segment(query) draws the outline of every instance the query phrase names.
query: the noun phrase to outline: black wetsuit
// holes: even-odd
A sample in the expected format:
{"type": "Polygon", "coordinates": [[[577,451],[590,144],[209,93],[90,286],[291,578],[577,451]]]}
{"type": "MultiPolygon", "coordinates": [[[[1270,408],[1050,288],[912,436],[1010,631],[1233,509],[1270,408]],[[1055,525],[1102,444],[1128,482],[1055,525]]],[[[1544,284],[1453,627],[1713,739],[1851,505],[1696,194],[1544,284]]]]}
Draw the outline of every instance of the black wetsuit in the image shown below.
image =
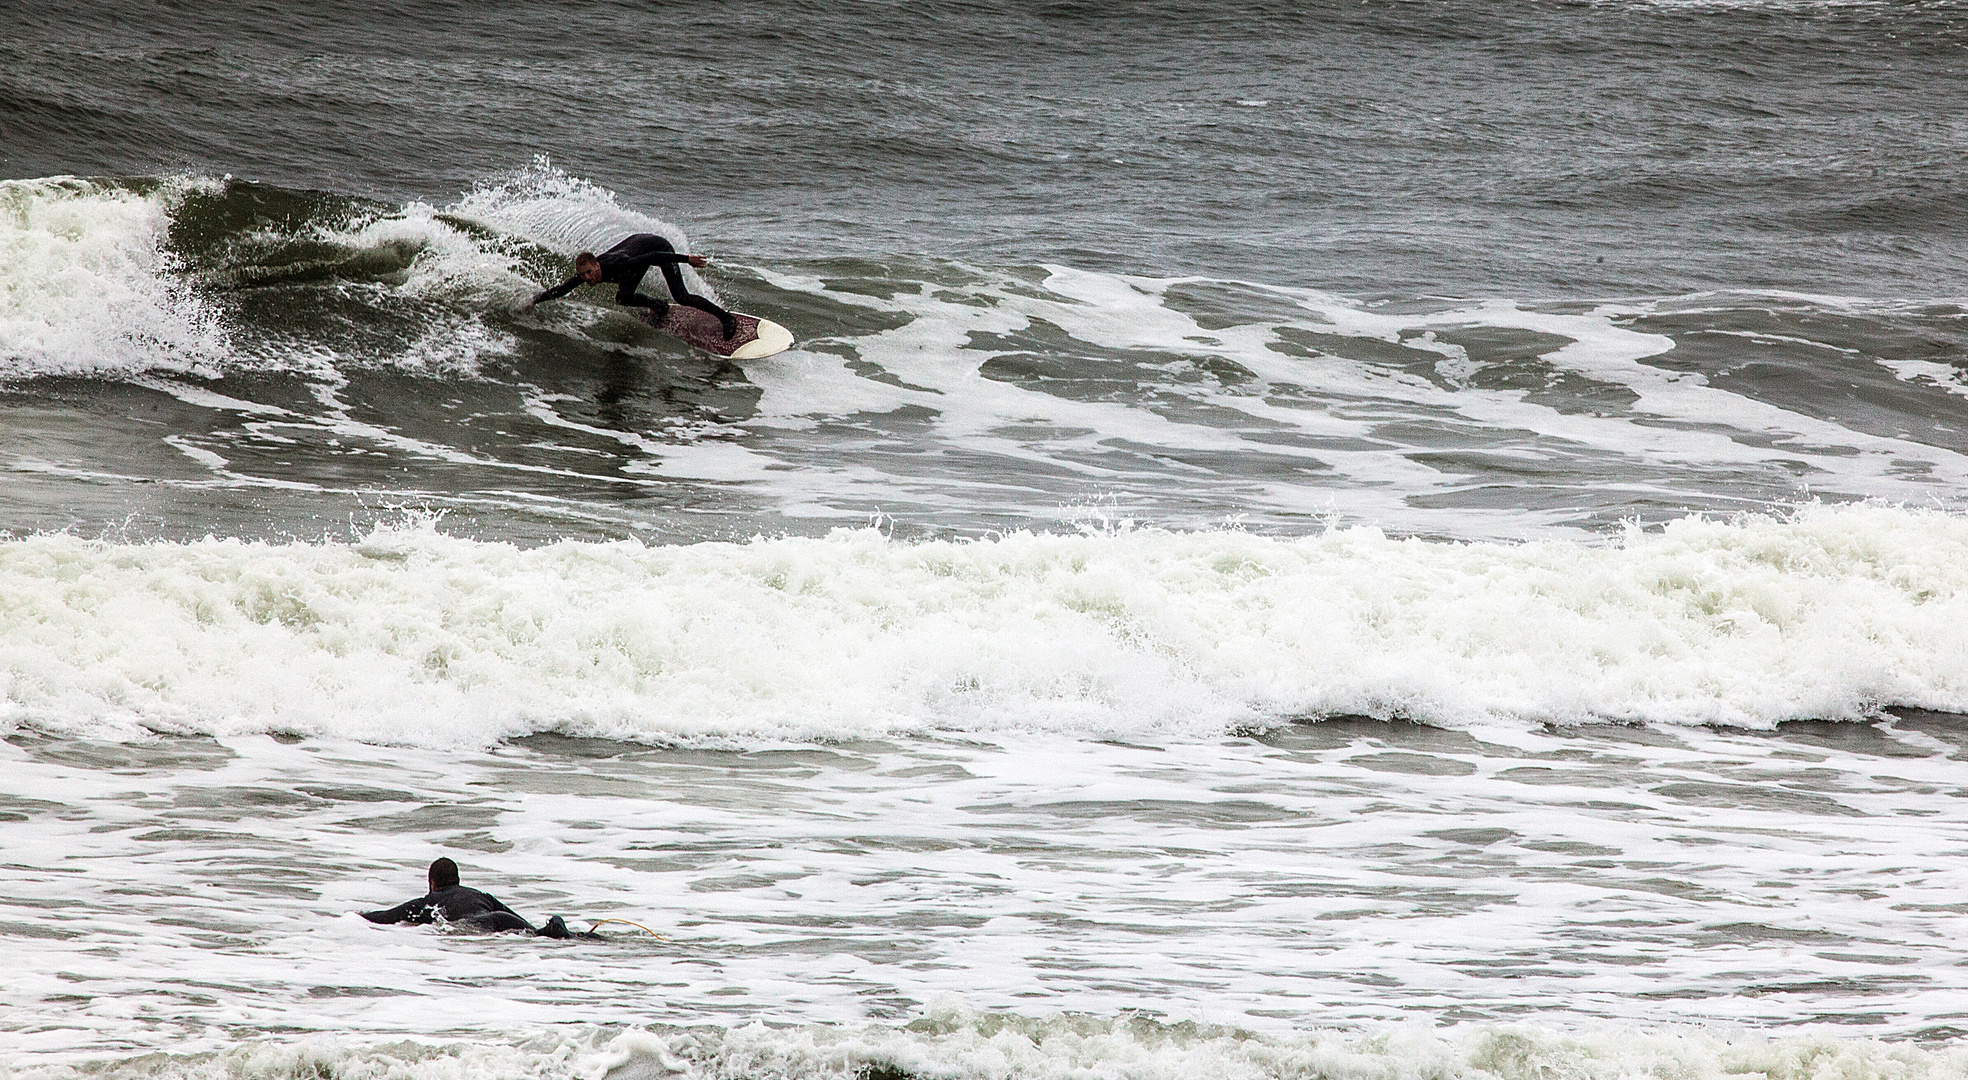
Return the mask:
{"type": "Polygon", "coordinates": [[[479,932],[525,931],[540,936],[563,938],[570,936],[562,920],[555,915],[544,928],[537,928],[488,893],[459,885],[451,885],[387,910],[360,913],[368,921],[384,924],[429,924],[441,917],[446,923],[479,932]]]}
{"type": "MultiPolygon", "coordinates": [[[[669,291],[677,302],[710,313],[720,321],[728,338],[732,335],[735,324],[730,313],[706,298],[689,292],[678,268],[690,257],[676,252],[668,240],[655,234],[634,234],[596,257],[602,268],[602,281],[618,284],[617,304],[652,308],[655,319],[661,320],[670,303],[638,292],[637,288],[651,266],[659,267],[669,291]]],[[[585,281],[577,274],[559,285],[541,292],[533,299],[535,304],[566,295],[585,281]]]]}

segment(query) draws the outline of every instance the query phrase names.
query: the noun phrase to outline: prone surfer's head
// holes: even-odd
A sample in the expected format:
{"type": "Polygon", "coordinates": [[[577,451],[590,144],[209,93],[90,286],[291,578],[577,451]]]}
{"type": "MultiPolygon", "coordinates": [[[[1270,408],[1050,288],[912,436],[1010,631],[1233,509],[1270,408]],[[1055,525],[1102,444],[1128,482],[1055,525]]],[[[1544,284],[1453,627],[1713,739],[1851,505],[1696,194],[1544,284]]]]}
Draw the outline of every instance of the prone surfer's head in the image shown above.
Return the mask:
{"type": "Polygon", "coordinates": [[[459,884],[459,871],[456,863],[448,857],[441,857],[431,863],[428,872],[430,891],[433,892],[459,884]]]}
{"type": "Polygon", "coordinates": [[[584,281],[590,284],[600,282],[602,275],[602,269],[598,259],[592,252],[582,252],[575,257],[574,266],[577,275],[584,281]]]}

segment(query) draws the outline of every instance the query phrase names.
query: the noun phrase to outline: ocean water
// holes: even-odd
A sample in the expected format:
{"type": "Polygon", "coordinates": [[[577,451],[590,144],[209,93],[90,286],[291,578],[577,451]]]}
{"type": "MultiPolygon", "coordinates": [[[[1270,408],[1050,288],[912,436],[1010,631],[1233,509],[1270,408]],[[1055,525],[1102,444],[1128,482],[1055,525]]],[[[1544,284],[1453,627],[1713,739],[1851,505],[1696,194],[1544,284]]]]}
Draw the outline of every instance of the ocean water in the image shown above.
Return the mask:
{"type": "Polygon", "coordinates": [[[1342,1080],[1926,1080],[1968,1072],[1968,240],[1968,5],[1954,0],[1375,0],[1292,4],[856,3],[307,6],[0,3],[0,1034],[0,1078],[245,1080],[1271,1078],[1342,1080]],[[528,309],[578,252],[651,230],[712,259],[691,284],[798,336],[784,355],[732,364],[657,335],[593,290],[528,309]],[[415,896],[437,855],[535,922],[558,913],[600,942],[372,926],[356,914],[415,896]]]}

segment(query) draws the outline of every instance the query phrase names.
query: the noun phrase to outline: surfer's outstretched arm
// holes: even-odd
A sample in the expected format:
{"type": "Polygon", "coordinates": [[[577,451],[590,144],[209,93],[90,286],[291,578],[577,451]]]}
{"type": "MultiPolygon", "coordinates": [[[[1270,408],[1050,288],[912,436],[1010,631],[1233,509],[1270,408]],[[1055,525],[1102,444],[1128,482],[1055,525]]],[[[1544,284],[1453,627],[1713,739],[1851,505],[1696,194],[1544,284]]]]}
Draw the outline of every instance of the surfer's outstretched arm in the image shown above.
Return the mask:
{"type": "Polygon", "coordinates": [[[536,304],[558,298],[565,295],[585,282],[581,275],[577,274],[559,285],[552,287],[541,292],[532,299],[531,304],[536,304]]]}
{"type": "Polygon", "coordinates": [[[653,265],[673,266],[684,263],[702,267],[706,261],[702,255],[687,255],[676,251],[668,239],[656,234],[644,233],[630,236],[604,253],[604,257],[617,260],[623,265],[644,270],[653,265]]]}
{"type": "Polygon", "coordinates": [[[708,260],[705,256],[693,254],[689,255],[673,252],[652,252],[645,256],[638,256],[633,260],[625,264],[628,268],[627,276],[633,276],[638,278],[651,267],[657,267],[667,276],[675,273],[675,267],[686,264],[700,268],[708,265],[708,260]]]}
{"type": "Polygon", "coordinates": [[[636,257],[634,261],[648,265],[676,266],[685,263],[695,266],[704,266],[708,260],[703,255],[687,254],[670,251],[654,251],[636,257]]]}

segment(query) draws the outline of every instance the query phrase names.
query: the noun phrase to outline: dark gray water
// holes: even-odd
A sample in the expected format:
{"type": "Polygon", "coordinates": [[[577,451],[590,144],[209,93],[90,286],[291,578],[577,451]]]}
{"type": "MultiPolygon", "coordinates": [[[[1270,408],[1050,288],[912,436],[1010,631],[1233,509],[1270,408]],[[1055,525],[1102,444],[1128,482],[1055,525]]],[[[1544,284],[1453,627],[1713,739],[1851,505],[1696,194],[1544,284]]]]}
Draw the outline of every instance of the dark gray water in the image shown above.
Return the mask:
{"type": "Polygon", "coordinates": [[[1968,15],[1958,3],[1369,2],[1181,5],[870,3],[823,11],[771,3],[583,6],[404,4],[356,16],[302,6],[96,4],[85,21],[70,7],[15,2],[0,56],[0,170],[13,177],[227,172],[293,188],[440,201],[538,154],[690,229],[712,249],[771,259],[929,254],[1001,266],[1060,261],[1091,270],[1247,277],[1354,293],[1567,297],[1775,288],[1872,297],[1953,297],[1968,259],[1968,214],[1958,165],[1968,138],[1968,15]]]}
{"type": "Polygon", "coordinates": [[[187,5],[0,1],[0,757],[0,927],[16,976],[0,979],[0,1075],[231,1080],[751,1077],[1819,1077],[1961,1078],[1962,746],[1968,664],[1967,3],[1803,2],[1008,4],[187,5]],[[728,363],[649,330],[594,289],[529,309],[578,253],[652,230],[712,259],[692,285],[790,328],[797,345],[772,359],[728,363]],[[440,852],[527,913],[628,918],[665,934],[587,947],[371,927],[349,912],[401,899],[440,852]]]}
{"type": "Polygon", "coordinates": [[[1333,515],[1427,535],[1505,535],[1827,498],[1946,499],[1962,471],[1962,149],[1964,12],[1958,4],[1372,3],[1109,11],[1097,5],[861,5],[833,14],[754,4],[675,8],[401,7],[357,18],[304,9],[103,7],[83,26],[63,7],[21,6],[0,49],[0,171],[23,180],[61,174],[106,178],[74,190],[15,183],[6,453],[37,470],[18,479],[5,525],[144,535],[335,535],[406,506],[445,509],[468,535],[707,537],[894,518],[906,531],[965,532],[1060,520],[1060,507],[1103,503],[1134,519],[1191,527],[1234,518],[1300,532],[1333,515]],[[537,318],[514,309],[576,250],[659,226],[717,257],[709,287],[788,324],[812,351],[761,370],[709,363],[580,302],[537,318]],[[130,377],[186,373],[233,400],[291,412],[285,443],[240,429],[265,420],[130,377]],[[677,444],[708,435],[732,452],[710,462],[677,444]],[[1116,309],[1114,289],[1154,294],[1156,304],[1116,309]],[[149,216],[112,206],[143,191],[149,216]]]}

